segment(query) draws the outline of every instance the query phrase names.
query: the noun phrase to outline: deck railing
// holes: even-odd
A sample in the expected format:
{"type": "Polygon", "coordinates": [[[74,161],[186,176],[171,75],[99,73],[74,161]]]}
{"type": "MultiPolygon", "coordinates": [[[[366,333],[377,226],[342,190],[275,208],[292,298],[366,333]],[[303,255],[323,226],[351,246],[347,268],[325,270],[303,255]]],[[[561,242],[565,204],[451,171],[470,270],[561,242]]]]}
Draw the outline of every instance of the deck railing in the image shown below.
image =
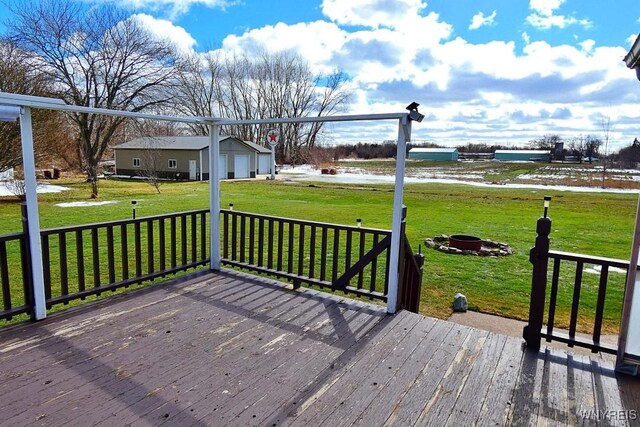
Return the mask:
{"type": "Polygon", "coordinates": [[[44,282],[47,307],[101,293],[203,265],[209,262],[208,239],[208,210],[197,210],[156,216],[42,230],[41,234],[44,282]]]}
{"type": "Polygon", "coordinates": [[[402,241],[402,246],[400,256],[401,261],[400,266],[399,289],[398,302],[399,300],[399,309],[404,309],[415,313],[419,312],[422,283],[424,256],[420,253],[414,254],[407,238],[403,232],[402,241]]]}
{"type": "Polygon", "coordinates": [[[20,233],[14,233],[0,236],[0,287],[2,298],[2,309],[0,312],[0,319],[11,320],[13,316],[25,313],[30,313],[32,305],[31,284],[29,262],[29,258],[27,246],[27,235],[24,231],[20,233]]]}
{"type": "Polygon", "coordinates": [[[315,222],[228,210],[222,210],[222,263],[229,265],[267,274],[292,281],[295,289],[303,283],[371,298],[386,300],[388,288],[388,277],[391,235],[390,231],[315,222]]]}
{"type": "MultiPolygon", "coordinates": [[[[548,217],[538,219],[536,245],[531,249],[530,260],[533,266],[532,286],[529,319],[528,325],[524,327],[523,335],[530,349],[539,350],[541,339],[566,343],[570,347],[576,346],[587,348],[594,352],[601,352],[616,354],[618,348],[614,345],[601,342],[603,323],[606,304],[616,305],[614,299],[618,299],[621,307],[623,294],[617,288],[617,295],[612,295],[610,271],[613,267],[628,271],[629,261],[549,250],[549,236],[551,228],[551,221],[548,217]],[[561,287],[566,294],[570,294],[571,306],[567,331],[558,331],[556,314],[558,302],[558,295],[561,287]],[[585,291],[585,279],[583,274],[586,265],[591,265],[590,272],[599,272],[597,283],[597,295],[594,306],[592,302],[581,304],[588,296],[592,299],[593,295],[584,295],[588,292],[594,294],[593,285],[585,291]],[[585,334],[578,334],[578,321],[585,318],[593,319],[593,324],[584,329],[589,331],[585,334]],[[550,259],[552,263],[552,272],[548,272],[550,259]],[[547,291],[547,283],[550,276],[551,286],[547,291]],[[572,276],[572,283],[564,284],[572,276]],[[581,316],[587,310],[586,316],[581,316]]],[[[620,283],[624,283],[621,278],[620,283]]]]}
{"type": "MultiPolygon", "coordinates": [[[[41,239],[45,301],[47,308],[126,287],[210,263],[208,209],[170,214],[42,230],[41,239]]],[[[391,231],[307,221],[226,210],[221,210],[221,255],[223,264],[263,273],[290,281],[296,289],[304,283],[356,295],[386,301],[389,281],[391,231]]],[[[19,314],[32,314],[33,288],[30,274],[27,229],[26,224],[23,232],[0,236],[0,290],[3,303],[0,319],[9,319],[19,314]]],[[[420,255],[414,256],[404,236],[400,264],[399,307],[417,312],[422,276],[420,255]]]]}

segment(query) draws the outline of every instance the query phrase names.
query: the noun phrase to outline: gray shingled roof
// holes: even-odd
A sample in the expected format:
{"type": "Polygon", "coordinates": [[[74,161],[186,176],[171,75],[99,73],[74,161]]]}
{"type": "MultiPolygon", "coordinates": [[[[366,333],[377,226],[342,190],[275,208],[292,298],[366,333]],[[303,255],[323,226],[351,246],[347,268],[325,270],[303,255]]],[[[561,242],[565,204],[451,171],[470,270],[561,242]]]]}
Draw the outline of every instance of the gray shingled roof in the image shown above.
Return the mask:
{"type": "MultiPolygon", "coordinates": [[[[209,146],[209,136],[167,136],[165,137],[142,137],[134,139],[114,147],[116,149],[146,149],[150,148],[157,149],[188,150],[202,150],[209,146]]],[[[260,153],[271,153],[270,149],[262,147],[250,141],[244,141],[234,138],[260,153]]],[[[226,136],[221,138],[221,141],[232,137],[226,136]]]]}

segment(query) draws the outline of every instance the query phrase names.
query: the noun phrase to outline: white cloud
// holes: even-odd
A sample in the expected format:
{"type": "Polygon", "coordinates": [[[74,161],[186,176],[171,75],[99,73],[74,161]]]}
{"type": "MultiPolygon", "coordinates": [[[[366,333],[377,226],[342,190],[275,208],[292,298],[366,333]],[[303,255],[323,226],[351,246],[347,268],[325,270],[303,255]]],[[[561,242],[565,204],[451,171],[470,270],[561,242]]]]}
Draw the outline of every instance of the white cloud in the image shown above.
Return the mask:
{"type": "Polygon", "coordinates": [[[559,9],[561,5],[566,1],[564,0],[530,0],[530,4],[529,8],[539,15],[547,16],[551,16],[555,10],[559,9]]]}
{"type": "Polygon", "coordinates": [[[387,27],[393,27],[397,28],[405,23],[407,19],[414,20],[418,16],[420,11],[427,7],[427,3],[420,0],[397,0],[393,1],[385,0],[362,0],[356,1],[334,0],[323,0],[321,7],[324,14],[335,23],[341,25],[353,25],[364,26],[372,28],[387,27]]]}
{"type": "Polygon", "coordinates": [[[530,35],[527,32],[523,32],[521,35],[522,39],[523,40],[525,44],[529,44],[531,41],[530,35]]]}
{"type": "Polygon", "coordinates": [[[479,12],[479,13],[473,16],[471,23],[468,28],[470,30],[475,30],[480,28],[484,26],[489,26],[494,25],[497,12],[498,11],[494,10],[491,15],[485,16],[483,12],[479,12]]]}
{"type": "Polygon", "coordinates": [[[592,52],[596,43],[595,40],[589,39],[584,41],[578,44],[582,48],[583,52],[588,53],[592,52]]]}
{"type": "Polygon", "coordinates": [[[169,41],[172,44],[180,51],[185,52],[189,52],[193,50],[197,44],[195,39],[183,28],[175,25],[168,20],[158,19],[146,14],[134,14],[131,18],[136,20],[153,35],[160,39],[169,41]]]}
{"type": "Polygon", "coordinates": [[[534,12],[526,17],[526,22],[536,28],[543,30],[547,30],[553,27],[564,28],[573,25],[579,25],[585,28],[589,28],[592,24],[588,19],[579,19],[571,16],[557,15],[555,13],[563,4],[566,0],[530,0],[530,4],[529,8],[534,12]]]}
{"type": "Polygon", "coordinates": [[[214,8],[225,9],[236,4],[240,3],[240,0],[110,0],[122,7],[140,10],[141,9],[156,11],[167,11],[169,17],[173,19],[188,12],[194,5],[202,5],[209,8],[214,8]]]}
{"type": "Polygon", "coordinates": [[[331,63],[336,51],[340,51],[348,37],[347,33],[334,24],[322,21],[289,25],[281,23],[271,26],[267,26],[257,29],[250,30],[239,36],[231,35],[225,38],[222,45],[221,53],[244,52],[248,53],[255,52],[265,49],[274,51],[281,50],[293,50],[305,57],[316,72],[325,73],[336,67],[331,63]]]}
{"type": "Polygon", "coordinates": [[[578,19],[574,17],[569,17],[561,15],[540,15],[535,13],[527,16],[526,21],[532,26],[542,30],[547,30],[553,27],[564,28],[573,25],[579,25],[585,28],[589,28],[592,24],[588,19],[578,19]]]}

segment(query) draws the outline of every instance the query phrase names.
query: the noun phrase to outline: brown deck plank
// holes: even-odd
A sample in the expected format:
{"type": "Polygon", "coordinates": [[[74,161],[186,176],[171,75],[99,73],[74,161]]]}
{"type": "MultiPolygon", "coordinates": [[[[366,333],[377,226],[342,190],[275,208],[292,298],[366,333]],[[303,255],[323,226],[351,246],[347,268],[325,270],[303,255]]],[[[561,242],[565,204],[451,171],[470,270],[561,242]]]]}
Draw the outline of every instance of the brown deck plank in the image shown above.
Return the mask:
{"type": "Polygon", "coordinates": [[[470,328],[459,325],[454,325],[443,338],[432,358],[425,365],[419,375],[416,379],[412,388],[407,391],[399,400],[394,409],[387,417],[383,425],[409,426],[415,424],[426,404],[428,400],[434,393],[443,379],[447,370],[459,349],[459,343],[466,340],[471,330],[470,328]]]}
{"type": "Polygon", "coordinates": [[[394,376],[387,386],[380,390],[375,398],[364,411],[359,414],[354,414],[358,417],[352,424],[366,427],[375,425],[385,419],[394,411],[396,405],[413,386],[417,378],[425,367],[434,356],[445,336],[450,332],[454,325],[453,323],[437,322],[427,335],[420,341],[418,346],[394,376]]]}
{"type": "Polygon", "coordinates": [[[501,426],[507,424],[515,386],[518,379],[523,354],[522,347],[522,340],[511,337],[506,337],[506,341],[501,354],[493,376],[483,402],[483,406],[475,424],[479,426],[501,426]]]}
{"type": "MultiPolygon", "coordinates": [[[[356,419],[367,409],[378,395],[382,393],[394,393],[393,388],[389,386],[389,382],[401,381],[402,377],[399,373],[406,364],[409,358],[424,339],[433,329],[435,322],[431,319],[423,318],[387,353],[371,352],[365,356],[372,359],[372,367],[364,369],[360,366],[355,366],[350,373],[353,373],[353,379],[345,378],[345,380],[358,384],[352,393],[346,396],[342,392],[337,396],[340,401],[334,403],[334,407],[322,415],[327,417],[317,425],[327,424],[330,417],[333,426],[348,426],[354,424],[356,419]]],[[[316,417],[313,422],[319,421],[322,417],[316,417]]]]}
{"type": "MultiPolygon", "coordinates": [[[[266,369],[258,371],[255,379],[251,382],[251,372],[247,372],[243,382],[245,386],[237,393],[224,396],[230,403],[227,407],[214,413],[211,411],[202,413],[202,418],[211,424],[225,423],[223,424],[249,425],[252,421],[263,422],[269,416],[273,408],[290,398],[292,392],[303,387],[320,371],[326,368],[328,361],[336,358],[352,345],[356,345],[359,339],[378,323],[373,320],[370,313],[362,313],[358,311],[355,316],[350,316],[343,322],[333,325],[326,323],[323,328],[335,338],[330,342],[325,342],[306,337],[296,340],[286,351],[289,357],[276,357],[276,363],[267,364],[266,369]]],[[[377,319],[382,320],[385,316],[384,314],[377,319]]]]}
{"type": "Polygon", "coordinates": [[[583,427],[588,426],[596,426],[597,424],[595,415],[588,412],[596,409],[593,375],[589,358],[581,355],[567,354],[567,401],[570,417],[569,421],[575,425],[583,427]]]}
{"type": "MultiPolygon", "coordinates": [[[[486,399],[487,393],[496,372],[496,368],[505,345],[506,341],[506,337],[490,333],[486,338],[477,356],[477,362],[471,365],[471,370],[468,376],[462,385],[462,389],[458,395],[453,409],[446,423],[447,426],[473,425],[478,418],[486,399]]],[[[496,406],[497,402],[492,398],[491,404],[496,406]]]]}
{"type": "Polygon", "coordinates": [[[541,387],[541,395],[540,406],[538,416],[538,424],[545,424],[548,426],[555,426],[568,425],[570,421],[571,416],[568,410],[567,379],[567,373],[568,369],[567,362],[566,353],[550,347],[545,350],[546,354],[543,372],[543,377],[541,387]]]}
{"type": "Polygon", "coordinates": [[[489,332],[472,329],[467,337],[461,344],[457,353],[451,362],[442,380],[429,400],[417,420],[416,424],[423,425],[443,426],[452,414],[456,402],[470,374],[472,367],[477,362],[479,354],[487,339],[489,332]]]}
{"type": "Polygon", "coordinates": [[[290,414],[291,418],[287,420],[292,426],[299,425],[307,426],[314,425],[321,425],[331,409],[336,407],[357,388],[366,375],[362,375],[373,370],[383,357],[377,356],[386,354],[393,351],[395,346],[400,344],[411,332],[418,323],[420,319],[408,314],[401,313],[395,316],[400,319],[391,330],[396,332],[385,335],[375,342],[370,341],[363,346],[359,346],[357,355],[361,355],[335,371],[334,375],[308,392],[297,401],[296,409],[290,414]]]}
{"type": "Polygon", "coordinates": [[[541,392],[543,372],[546,354],[542,352],[534,352],[528,350],[523,353],[518,379],[514,392],[509,414],[510,424],[515,427],[522,426],[536,426],[540,407],[541,392]]]}
{"type": "MultiPolygon", "coordinates": [[[[334,351],[323,363],[323,359],[314,359],[313,364],[309,365],[309,375],[305,375],[302,382],[297,378],[283,377],[283,384],[293,384],[293,392],[284,390],[278,392],[278,397],[276,402],[271,399],[262,399],[253,406],[252,411],[264,413],[266,421],[252,419],[247,425],[280,425],[292,422],[300,411],[300,407],[304,408],[313,402],[315,397],[321,396],[330,385],[340,380],[340,376],[353,365],[362,353],[362,349],[369,345],[374,347],[380,344],[390,332],[393,326],[407,320],[405,315],[387,316],[363,334],[357,337],[350,347],[345,350],[334,351]]],[[[241,416],[240,421],[244,421],[241,416]]]]}

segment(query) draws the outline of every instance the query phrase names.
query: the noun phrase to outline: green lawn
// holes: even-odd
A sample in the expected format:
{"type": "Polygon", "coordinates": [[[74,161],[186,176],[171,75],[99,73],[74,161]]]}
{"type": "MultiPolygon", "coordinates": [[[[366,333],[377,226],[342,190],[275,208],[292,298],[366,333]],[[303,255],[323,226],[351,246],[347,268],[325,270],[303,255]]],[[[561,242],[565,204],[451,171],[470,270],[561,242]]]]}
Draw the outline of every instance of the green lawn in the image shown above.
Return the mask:
{"type": "MultiPolygon", "coordinates": [[[[629,257],[637,195],[595,194],[520,189],[490,188],[437,184],[405,185],[404,202],[408,209],[407,232],[414,250],[421,244],[426,257],[421,310],[426,314],[444,318],[450,314],[453,295],[457,292],[466,293],[471,309],[526,320],[528,310],[531,274],[528,253],[534,242],[536,218],[542,213],[542,197],[549,193],[553,198],[549,212],[554,221],[551,239],[553,249],[624,259],[629,257]],[[424,247],[423,240],[441,234],[472,234],[510,244],[517,251],[513,256],[492,259],[444,254],[424,247]]],[[[235,210],[351,225],[355,225],[356,218],[362,218],[364,227],[390,229],[393,192],[392,186],[308,184],[264,181],[223,182],[221,186],[221,207],[233,202],[235,210]]],[[[77,180],[59,182],[72,190],[62,193],[41,195],[39,205],[42,228],[98,222],[131,217],[131,200],[138,200],[137,216],[144,216],[203,208],[209,204],[209,189],[206,183],[166,183],[161,187],[162,193],[157,195],[153,187],[138,181],[105,180],[100,183],[100,201],[114,201],[118,203],[99,206],[66,208],[55,206],[59,202],[87,201],[88,188],[86,183],[77,180]]],[[[624,274],[612,273],[604,326],[607,331],[614,331],[619,320],[624,274]]],[[[0,234],[21,230],[18,204],[4,199],[0,204],[0,234]]],[[[579,327],[587,329],[590,307],[594,305],[598,275],[585,274],[585,287],[579,327]]],[[[569,282],[561,287],[559,294],[558,322],[566,323],[571,302],[569,289],[573,272],[567,271],[562,274],[569,282]]]]}

